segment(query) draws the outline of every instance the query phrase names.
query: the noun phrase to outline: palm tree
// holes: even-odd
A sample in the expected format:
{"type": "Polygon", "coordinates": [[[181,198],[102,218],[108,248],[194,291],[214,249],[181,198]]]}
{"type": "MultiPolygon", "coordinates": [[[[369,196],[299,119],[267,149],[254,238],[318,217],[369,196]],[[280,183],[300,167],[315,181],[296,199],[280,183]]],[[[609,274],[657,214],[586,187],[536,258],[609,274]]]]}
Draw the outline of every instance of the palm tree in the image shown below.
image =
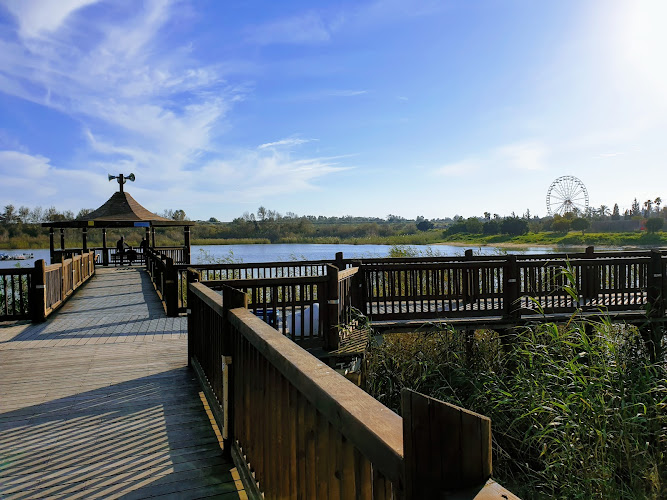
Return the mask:
{"type": "Polygon", "coordinates": [[[658,214],[660,213],[661,197],[657,197],[654,201],[654,202],[656,206],[656,211],[658,214]]]}
{"type": "Polygon", "coordinates": [[[645,215],[647,218],[650,214],[652,207],[653,202],[649,199],[644,202],[645,211],[645,215]]]}
{"type": "Polygon", "coordinates": [[[609,215],[609,207],[603,204],[602,206],[601,204],[599,211],[599,215],[603,218],[608,215],[609,215]]]}

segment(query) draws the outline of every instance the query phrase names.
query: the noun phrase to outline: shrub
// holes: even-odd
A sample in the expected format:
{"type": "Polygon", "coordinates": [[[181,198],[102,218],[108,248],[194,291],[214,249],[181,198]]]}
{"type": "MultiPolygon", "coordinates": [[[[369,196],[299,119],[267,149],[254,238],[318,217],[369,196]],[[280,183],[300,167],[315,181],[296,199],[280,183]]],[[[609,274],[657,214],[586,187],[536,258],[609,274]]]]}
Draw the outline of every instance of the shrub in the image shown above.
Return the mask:
{"type": "Polygon", "coordinates": [[[406,387],[487,415],[492,419],[494,442],[494,476],[512,491],[526,498],[665,498],[667,475],[667,371],[664,363],[650,364],[641,338],[636,328],[604,321],[594,322],[573,321],[565,327],[550,323],[520,329],[514,333],[504,351],[498,333],[478,330],[466,355],[464,333],[447,330],[386,336],[383,344],[371,348],[368,359],[367,389],[374,397],[396,411],[400,411],[400,390],[406,387]]]}

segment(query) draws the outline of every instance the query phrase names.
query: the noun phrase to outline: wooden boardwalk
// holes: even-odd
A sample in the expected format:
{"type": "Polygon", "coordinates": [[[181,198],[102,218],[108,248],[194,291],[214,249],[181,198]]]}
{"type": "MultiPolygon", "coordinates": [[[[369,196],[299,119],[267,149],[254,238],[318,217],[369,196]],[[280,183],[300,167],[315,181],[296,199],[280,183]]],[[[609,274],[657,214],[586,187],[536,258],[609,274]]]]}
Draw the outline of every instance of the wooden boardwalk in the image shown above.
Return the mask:
{"type": "Polygon", "coordinates": [[[54,316],[45,323],[0,326],[0,499],[57,498],[246,498],[232,463],[222,456],[220,437],[193,373],[187,368],[186,323],[185,318],[167,318],[145,273],[137,268],[102,269],[54,316]]]}

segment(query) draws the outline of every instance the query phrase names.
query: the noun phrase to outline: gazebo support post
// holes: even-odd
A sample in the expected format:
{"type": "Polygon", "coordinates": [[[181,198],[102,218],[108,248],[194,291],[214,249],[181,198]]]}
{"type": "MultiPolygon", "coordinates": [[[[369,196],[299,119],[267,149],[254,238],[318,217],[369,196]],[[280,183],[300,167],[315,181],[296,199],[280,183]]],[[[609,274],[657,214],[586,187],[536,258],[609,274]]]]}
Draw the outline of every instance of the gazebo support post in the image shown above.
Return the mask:
{"type": "Polygon", "coordinates": [[[155,227],[151,227],[152,242],[151,247],[151,248],[155,249],[156,245],[155,244],[155,227]]]}
{"type": "Polygon", "coordinates": [[[88,252],[87,237],[87,228],[83,227],[85,228],[82,228],[82,253],[84,254],[88,252]]]}
{"type": "Polygon", "coordinates": [[[184,226],[184,264],[190,264],[191,245],[190,240],[190,226],[184,226]]]}
{"type": "Polygon", "coordinates": [[[102,254],[102,260],[103,266],[108,266],[109,264],[109,256],[107,246],[107,228],[105,227],[103,228],[102,229],[102,247],[103,245],[102,254]]]}
{"type": "Polygon", "coordinates": [[[49,230],[50,246],[49,248],[50,252],[50,264],[53,264],[54,262],[55,247],[54,244],[54,228],[50,226],[49,230]]]}
{"type": "Polygon", "coordinates": [[[65,246],[65,239],[64,228],[60,228],[60,236],[61,250],[64,254],[65,246]]]}

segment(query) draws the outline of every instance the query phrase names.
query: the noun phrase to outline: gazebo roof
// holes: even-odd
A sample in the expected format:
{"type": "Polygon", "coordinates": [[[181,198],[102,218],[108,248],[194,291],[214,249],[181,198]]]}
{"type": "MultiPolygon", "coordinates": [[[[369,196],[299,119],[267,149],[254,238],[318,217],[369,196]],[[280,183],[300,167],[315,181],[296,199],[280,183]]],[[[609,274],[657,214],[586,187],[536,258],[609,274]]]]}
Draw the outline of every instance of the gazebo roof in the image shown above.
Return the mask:
{"type": "Polygon", "coordinates": [[[140,227],[163,226],[190,226],[195,224],[191,221],[177,221],[159,216],[151,212],[137,202],[129,193],[122,191],[117,191],[102,206],[90,213],[75,220],[43,223],[42,226],[49,227],[140,227]]]}

